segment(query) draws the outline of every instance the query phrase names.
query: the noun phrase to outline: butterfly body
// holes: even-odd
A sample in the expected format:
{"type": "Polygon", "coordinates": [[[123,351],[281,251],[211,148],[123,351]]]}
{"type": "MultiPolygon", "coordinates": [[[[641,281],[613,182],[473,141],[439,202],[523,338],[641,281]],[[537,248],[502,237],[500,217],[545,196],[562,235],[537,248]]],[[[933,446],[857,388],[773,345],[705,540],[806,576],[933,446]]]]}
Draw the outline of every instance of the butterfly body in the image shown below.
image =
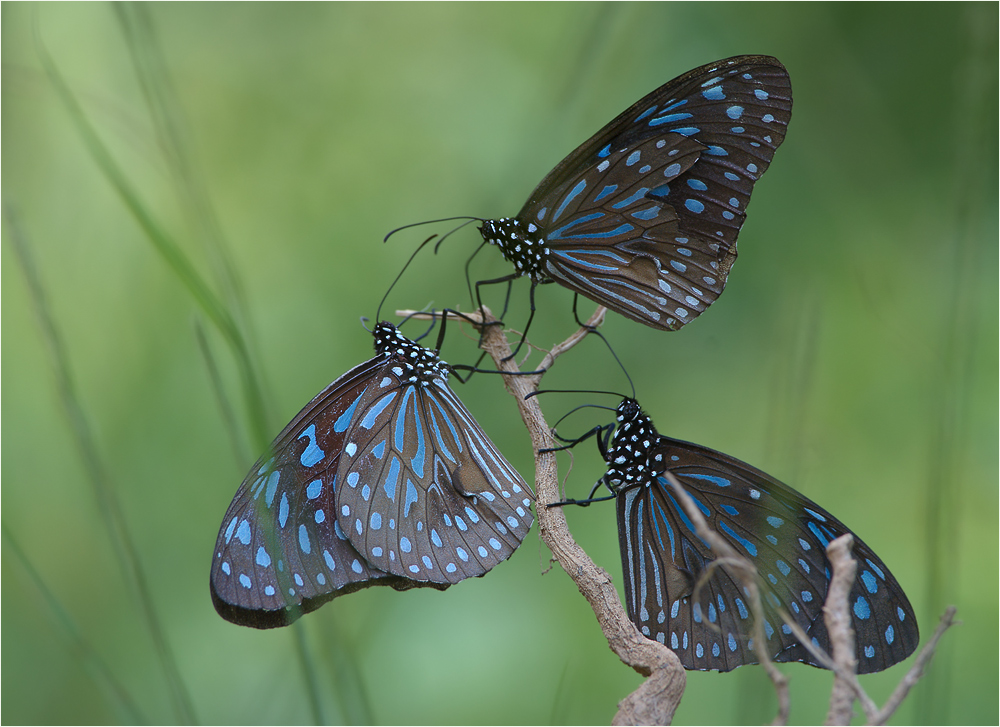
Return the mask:
{"type": "Polygon", "coordinates": [[[482,575],[512,554],[531,526],[531,490],[488,438],[447,384],[449,368],[435,353],[406,338],[390,323],[380,323],[374,331],[376,356],[335,380],[300,412],[273,442],[270,456],[261,458],[241,485],[220,527],[211,575],[212,599],[221,615],[233,622],[263,628],[283,625],[339,595],[375,585],[390,585],[398,590],[426,586],[443,589],[468,577],[482,575]]]}
{"type": "MultiPolygon", "coordinates": [[[[827,543],[850,530],[826,510],[770,476],[730,456],[700,446],[662,436],[634,400],[627,399],[618,407],[618,426],[606,454],[608,469],[603,482],[615,493],[627,607],[630,618],[644,635],[667,645],[677,653],[686,669],[725,671],[758,661],[750,636],[753,616],[746,594],[724,569],[718,568],[696,593],[696,585],[715,555],[695,531],[662,473],[671,471],[695,501],[709,525],[755,565],[759,575],[764,613],[764,629],[773,661],[801,661],[818,667],[816,660],[792,634],[779,612],[786,611],[823,650],[831,651],[822,611],[830,579],[830,565],[824,550],[827,543]]],[[[912,607],[889,569],[861,539],[854,535],[858,573],[850,597],[859,673],[878,672],[906,658],[917,646],[919,635],[912,607]]]]}
{"type": "Polygon", "coordinates": [[[787,72],[777,60],[763,56],[741,56],[703,66],[667,83],[632,106],[572,153],[543,179],[516,217],[485,221],[480,230],[486,242],[497,245],[519,275],[528,275],[534,283],[554,281],[621,314],[655,328],[675,331],[699,315],[721,294],[736,256],[736,243],[754,184],[767,167],[784,136],[791,113],[791,90],[787,72]]]}

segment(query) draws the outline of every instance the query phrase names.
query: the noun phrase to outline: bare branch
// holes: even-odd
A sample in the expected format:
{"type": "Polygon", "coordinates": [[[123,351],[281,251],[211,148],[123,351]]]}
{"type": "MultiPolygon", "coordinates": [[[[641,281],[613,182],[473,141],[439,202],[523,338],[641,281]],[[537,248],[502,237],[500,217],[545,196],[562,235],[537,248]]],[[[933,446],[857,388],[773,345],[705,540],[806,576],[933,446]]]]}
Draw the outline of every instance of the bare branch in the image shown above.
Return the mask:
{"type": "MultiPolygon", "coordinates": [[[[669,724],[683,693],[686,677],[678,657],[664,645],[644,638],[628,618],[608,573],[596,565],[572,537],[562,508],[548,508],[547,504],[559,501],[558,477],[555,453],[538,451],[557,446],[543,417],[537,397],[524,398],[538,387],[539,376],[504,376],[505,386],[517,402],[521,416],[529,432],[535,454],[537,513],[540,536],[560,565],[571,578],[591,606],[611,649],[626,664],[648,678],[635,692],[620,703],[614,724],[669,724]]],[[[511,353],[508,341],[498,325],[484,325],[481,345],[490,355],[501,372],[515,373],[517,368],[513,361],[505,360],[511,353]]],[[[603,319],[604,309],[598,309],[585,327],[551,350],[539,368],[547,369],[556,358],[584,338],[590,327],[597,325],[603,319]]]]}
{"type": "Polygon", "coordinates": [[[886,723],[900,705],[914,685],[922,678],[925,669],[933,656],[939,641],[947,629],[960,622],[953,620],[957,611],[956,606],[949,606],[941,618],[935,632],[922,648],[913,665],[881,710],[873,718],[869,716],[869,724],[881,725],[886,723]]]}
{"type": "MultiPolygon", "coordinates": [[[[856,576],[857,564],[851,556],[853,537],[849,532],[829,543],[826,549],[833,572],[825,604],[823,609],[827,630],[830,637],[835,667],[834,679],[829,708],[825,723],[829,725],[849,725],[852,716],[855,693],[851,680],[845,678],[845,673],[853,675],[856,670],[854,639],[848,600],[856,576]]],[[[810,640],[797,637],[804,643],[810,640]]]]}

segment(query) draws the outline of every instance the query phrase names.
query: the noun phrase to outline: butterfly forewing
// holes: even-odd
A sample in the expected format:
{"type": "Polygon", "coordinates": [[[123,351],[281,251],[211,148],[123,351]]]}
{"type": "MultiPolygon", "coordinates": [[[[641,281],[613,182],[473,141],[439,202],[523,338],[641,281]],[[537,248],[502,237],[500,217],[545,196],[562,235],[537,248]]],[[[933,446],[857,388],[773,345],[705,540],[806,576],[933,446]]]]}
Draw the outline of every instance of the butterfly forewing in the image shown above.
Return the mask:
{"type": "Polygon", "coordinates": [[[486,239],[499,245],[518,270],[539,279],[550,278],[626,316],[657,328],[676,330],[705,310],[721,293],[736,255],[736,243],[755,181],[764,173],[784,137],[791,113],[791,90],[787,72],[777,60],[762,56],[741,56],[703,66],[671,81],[634,104],[566,158],[540,183],[512,224],[492,221],[483,226],[486,239]]]}
{"type": "MultiPolygon", "coordinates": [[[[680,480],[712,527],[757,566],[764,610],[764,628],[773,660],[817,663],[783,622],[778,609],[783,609],[827,652],[830,648],[822,613],[830,578],[830,566],[824,550],[827,543],[850,530],[818,505],[762,472],[728,456],[703,447],[660,436],[653,457],[680,480]]],[[[714,556],[678,505],[666,479],[660,475],[646,487],[635,486],[618,497],[619,523],[630,545],[623,549],[627,603],[631,617],[644,633],[676,649],[686,668],[726,670],[758,660],[750,645],[752,616],[746,594],[722,568],[715,569],[696,599],[693,586],[714,556]]],[[[868,546],[855,535],[854,555],[860,565],[851,597],[859,673],[877,672],[905,658],[917,647],[918,635],[912,608],[894,577],[868,546]]]]}
{"type": "Polygon", "coordinates": [[[297,415],[271,446],[272,455],[259,461],[240,487],[225,516],[216,545],[211,576],[212,595],[218,610],[229,620],[246,625],[261,626],[283,625],[341,593],[376,584],[401,585],[387,574],[371,568],[337,529],[332,479],[338,465],[347,420],[370,375],[381,364],[377,358],[358,366],[328,386],[297,415]]]}
{"type": "Polygon", "coordinates": [[[513,553],[530,528],[532,495],[526,484],[490,441],[441,376],[426,383],[406,383],[388,366],[386,375],[363,398],[346,439],[345,454],[338,471],[338,519],[345,533],[373,567],[418,581],[452,583],[483,574],[513,553]]]}

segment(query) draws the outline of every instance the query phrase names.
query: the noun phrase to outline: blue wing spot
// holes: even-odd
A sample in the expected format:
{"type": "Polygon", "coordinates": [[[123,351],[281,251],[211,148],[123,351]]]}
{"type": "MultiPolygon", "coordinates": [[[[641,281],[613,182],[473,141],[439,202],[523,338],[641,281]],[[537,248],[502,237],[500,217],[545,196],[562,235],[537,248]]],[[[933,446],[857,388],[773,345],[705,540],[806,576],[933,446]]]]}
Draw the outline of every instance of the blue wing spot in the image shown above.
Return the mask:
{"type": "Polygon", "coordinates": [[[726,513],[731,516],[738,516],[739,512],[736,508],[729,505],[720,505],[720,509],[721,509],[726,513]]]}
{"type": "Polygon", "coordinates": [[[675,600],[672,605],[670,612],[671,618],[677,618],[679,612],[680,600],[675,600]]]}
{"type": "Polygon", "coordinates": [[[773,574],[769,573],[767,575],[768,580],[770,580],[773,585],[777,585],[777,579],[773,574]]]}
{"type": "Polygon", "coordinates": [[[245,588],[250,589],[252,584],[250,579],[246,574],[242,574],[238,577],[240,582],[245,588]]]}
{"type": "Polygon", "coordinates": [[[708,619],[710,623],[715,623],[717,618],[717,614],[715,608],[713,604],[709,604],[708,609],[708,619]]]}
{"type": "Polygon", "coordinates": [[[769,113],[765,114],[762,118],[763,123],[770,123],[774,121],[775,120],[773,115],[769,113]]]}
{"type": "Polygon", "coordinates": [[[323,483],[321,479],[316,479],[307,486],[306,491],[307,498],[312,500],[318,498],[321,492],[323,483]]]}
{"type": "Polygon", "coordinates": [[[457,526],[460,530],[464,532],[468,529],[466,524],[459,515],[454,517],[457,526]]]}
{"type": "MultiPolygon", "coordinates": [[[[723,477],[701,474],[689,474],[685,476],[690,479],[695,479],[707,481],[719,487],[731,487],[731,481],[723,477]]],[[[686,254],[690,255],[689,250],[686,254]]]]}
{"type": "Polygon", "coordinates": [[[448,563],[446,567],[446,570],[448,573],[452,573],[456,572],[457,568],[455,564],[453,563],[448,563]]]}
{"type": "Polygon", "coordinates": [[[894,629],[892,625],[889,625],[886,630],[885,634],[886,642],[891,645],[894,640],[894,629]]]}
{"type": "Polygon", "coordinates": [[[495,538],[490,538],[489,543],[492,548],[499,551],[501,548],[501,543],[495,538]]]}
{"type": "Polygon", "coordinates": [[[325,520],[325,513],[323,509],[318,509],[314,515],[314,519],[317,524],[322,524],[325,520]]]}
{"type": "Polygon", "coordinates": [[[803,508],[805,512],[814,518],[822,522],[826,522],[826,518],[819,513],[812,510],[808,508],[803,508]]]}
{"type": "Polygon", "coordinates": [[[754,89],[754,93],[758,100],[766,100],[769,96],[768,92],[761,89],[754,89]]]}
{"type": "Polygon", "coordinates": [[[359,481],[359,472],[350,472],[347,477],[347,482],[352,488],[356,487],[359,481]]]}
{"type": "Polygon", "coordinates": [[[226,530],[225,536],[225,540],[228,545],[236,526],[238,519],[239,518],[234,516],[226,530]]]}
{"type": "Polygon", "coordinates": [[[700,605],[699,603],[693,604],[692,613],[693,619],[695,623],[702,623],[702,617],[700,605]]]}
{"type": "Polygon", "coordinates": [[[757,164],[749,163],[746,168],[748,172],[752,173],[756,173],[758,169],[756,165],[757,164]]]}
{"type": "Polygon", "coordinates": [[[251,533],[248,521],[244,518],[240,523],[236,533],[237,538],[245,545],[249,545],[251,538],[251,533]]]}
{"type": "Polygon", "coordinates": [[[885,575],[883,571],[874,563],[870,559],[866,559],[866,562],[878,576],[880,579],[885,580],[885,575]]]}
{"type": "Polygon", "coordinates": [[[715,145],[709,145],[705,152],[703,152],[707,155],[716,156],[728,156],[728,152],[722,147],[715,145]]]}
{"type": "Polygon", "coordinates": [[[480,557],[484,558],[488,557],[489,553],[485,547],[481,546],[478,547],[478,552],[480,556],[480,557]]]}
{"type": "Polygon", "coordinates": [[[407,537],[403,536],[400,539],[400,548],[403,553],[408,553],[411,551],[412,547],[411,543],[407,537]]]}
{"type": "Polygon", "coordinates": [[[643,199],[650,190],[647,188],[643,187],[625,199],[612,205],[612,209],[622,209],[627,207],[637,201],[643,199]]]}
{"type": "Polygon", "coordinates": [[[399,460],[395,457],[393,457],[386,480],[383,487],[390,501],[395,502],[396,485],[401,466],[399,460]]]}
{"type": "Polygon", "coordinates": [[[745,132],[745,128],[741,126],[733,126],[735,127],[731,127],[730,132],[739,134],[745,132]]]}
{"type": "Polygon", "coordinates": [[[374,425],[377,418],[394,399],[398,393],[394,391],[379,400],[375,405],[370,408],[361,422],[361,426],[367,429],[371,429],[374,425]]]}
{"type": "Polygon", "coordinates": [[[267,507],[271,508],[280,476],[280,473],[277,471],[273,471],[267,480],[267,487],[265,493],[265,499],[267,507]]]}
{"type": "Polygon", "coordinates": [[[820,542],[824,549],[830,541],[820,530],[818,526],[814,522],[809,522],[807,526],[813,533],[817,538],[820,542]]]}
{"type": "Polygon", "coordinates": [[[866,570],[861,575],[861,579],[870,594],[875,594],[878,590],[878,584],[876,578],[871,572],[866,570]]]}
{"type": "Polygon", "coordinates": [[[279,525],[282,529],[286,524],[289,512],[289,505],[287,495],[288,494],[283,492],[279,505],[279,525]]]}
{"type": "Polygon", "coordinates": [[[565,209],[571,202],[575,198],[581,193],[583,192],[587,185],[586,180],[580,180],[569,193],[564,198],[555,212],[553,217],[553,221],[558,220],[561,216],[565,209]]]}
{"type": "Polygon", "coordinates": [[[303,467],[311,467],[321,461],[325,456],[325,452],[316,444],[316,429],[315,424],[310,424],[296,439],[308,438],[309,444],[300,456],[300,461],[303,467]]]}
{"type": "Polygon", "coordinates": [[[259,546],[256,556],[255,562],[262,567],[268,567],[271,563],[271,559],[269,555],[263,546],[259,546]]]}
{"type": "Polygon", "coordinates": [[[382,525],[382,518],[380,513],[376,511],[371,513],[370,520],[370,528],[374,530],[379,530],[382,525]]]}
{"type": "Polygon", "coordinates": [[[641,155],[640,151],[636,150],[631,153],[626,160],[626,166],[632,166],[639,161],[641,155]]]}
{"type": "Polygon", "coordinates": [[[717,601],[720,613],[724,613],[726,609],[725,603],[723,598],[721,594],[717,594],[717,601]]]}
{"type": "Polygon", "coordinates": [[[745,538],[739,535],[726,523],[719,521],[719,528],[728,534],[732,538],[742,545],[751,556],[756,556],[758,551],[755,545],[745,538]]]}
{"type": "Polygon", "coordinates": [[[734,105],[727,108],[726,112],[728,117],[734,120],[739,119],[742,115],[743,111],[743,107],[738,105],[734,105]]]}
{"type": "Polygon", "coordinates": [[[305,554],[309,554],[311,551],[311,544],[309,540],[308,532],[304,524],[301,524],[299,530],[299,544],[301,549],[305,554]]]}
{"type": "Polygon", "coordinates": [[[225,561],[222,564],[221,568],[226,575],[230,575],[231,573],[231,568],[229,563],[225,561]]]}
{"type": "Polygon", "coordinates": [[[774,632],[774,630],[772,626],[769,622],[765,620],[764,625],[765,630],[767,639],[770,640],[774,632]]]}
{"type": "Polygon", "coordinates": [[[475,511],[470,508],[469,506],[465,507],[465,511],[469,519],[473,523],[479,523],[479,518],[475,511]]]}
{"type": "Polygon", "coordinates": [[[329,570],[333,571],[336,567],[336,564],[329,550],[324,550],[323,553],[324,560],[329,570]]]}
{"type": "Polygon", "coordinates": [[[801,538],[798,538],[799,545],[803,550],[807,551],[811,549],[811,545],[805,540],[801,538]]]}
{"type": "Polygon", "coordinates": [[[456,552],[460,558],[463,562],[467,562],[469,559],[468,553],[461,547],[457,547],[456,552]]]}
{"type": "Polygon", "coordinates": [[[782,624],[781,629],[782,633],[786,635],[790,635],[792,631],[790,626],[787,624],[782,624]]]}
{"type": "Polygon", "coordinates": [[[735,652],[737,648],[737,643],[732,633],[729,633],[728,636],[727,644],[730,651],[735,652]]]}
{"type": "Polygon", "coordinates": [[[864,653],[865,657],[870,658],[874,657],[875,653],[874,647],[869,645],[864,647],[864,653]]]}
{"type": "Polygon", "coordinates": [[[724,175],[728,180],[732,181],[736,181],[740,180],[740,179],[739,175],[729,172],[725,172],[724,175]]]}
{"type": "Polygon", "coordinates": [[[412,481],[407,478],[406,495],[406,499],[404,505],[404,517],[407,517],[409,512],[410,506],[417,501],[417,491],[412,481]]]}
{"type": "Polygon", "coordinates": [[[686,137],[689,137],[699,133],[700,129],[696,127],[682,127],[671,129],[670,131],[686,137]]]}
{"type": "Polygon", "coordinates": [[[677,271],[682,273],[686,271],[687,266],[679,261],[671,260],[670,263],[671,267],[677,271]]]}
{"type": "Polygon", "coordinates": [[[807,590],[805,590],[800,593],[801,600],[806,603],[812,602],[813,598],[813,594],[807,590]]]}
{"type": "Polygon", "coordinates": [[[659,216],[661,209],[658,205],[654,205],[644,210],[641,210],[631,213],[633,217],[647,221],[654,219],[659,216]]]}
{"type": "Polygon", "coordinates": [[[326,579],[323,573],[317,573],[316,578],[318,584],[322,586],[326,584],[326,579]]]}
{"type": "Polygon", "coordinates": [[[692,117],[692,114],[686,113],[677,113],[675,114],[670,114],[653,119],[648,122],[649,127],[653,127],[660,126],[664,124],[673,123],[685,120],[692,117]]]}
{"type": "Polygon", "coordinates": [[[686,257],[691,257],[693,254],[691,250],[686,248],[678,248],[677,251],[680,254],[686,257]]]}
{"type": "Polygon", "coordinates": [[[610,152],[610,143],[598,152],[598,156],[603,158],[609,156],[610,152]]]}
{"type": "Polygon", "coordinates": [[[649,165],[645,165],[639,169],[640,174],[644,174],[648,173],[651,169],[652,167],[649,165]]]}
{"type": "Polygon", "coordinates": [[[723,217],[727,220],[732,220],[736,217],[733,213],[726,210],[725,209],[722,213],[723,217]]]}
{"type": "Polygon", "coordinates": [[[671,632],[671,648],[675,650],[679,648],[679,644],[676,632],[671,632]]]}
{"type": "Polygon", "coordinates": [[[596,202],[614,193],[618,189],[618,185],[607,185],[597,196],[594,201],[596,202]]]}
{"type": "Polygon", "coordinates": [[[867,601],[863,596],[859,596],[855,602],[853,609],[855,614],[859,619],[864,620],[868,619],[871,614],[870,607],[867,601]]]}
{"type": "Polygon", "coordinates": [[[901,607],[897,607],[897,614],[898,618],[901,622],[905,620],[905,613],[901,607]]]}
{"type": "Polygon", "coordinates": [[[783,576],[788,576],[790,572],[790,566],[782,560],[776,560],[776,565],[783,576]]]}
{"type": "Polygon", "coordinates": [[[703,97],[708,100],[716,101],[726,99],[721,85],[717,85],[702,92],[703,97]]]}
{"type": "Polygon", "coordinates": [[[376,457],[376,458],[381,460],[384,454],[385,449],[387,441],[383,440],[371,450],[376,457]]]}
{"type": "Polygon", "coordinates": [[[438,547],[442,547],[442,542],[440,538],[435,529],[431,529],[431,538],[434,545],[438,547]]]}
{"type": "Polygon", "coordinates": [[[352,563],[351,567],[354,572],[358,574],[362,573],[363,569],[358,559],[355,559],[352,563]]]}
{"type": "Polygon", "coordinates": [[[697,190],[703,191],[707,190],[707,185],[703,182],[699,180],[695,179],[687,179],[687,185],[691,188],[697,190]]]}
{"type": "Polygon", "coordinates": [[[741,619],[747,619],[749,614],[747,609],[744,603],[740,598],[736,598],[735,600],[738,611],[741,619]]]}
{"type": "Polygon", "coordinates": [[[654,104],[654,105],[649,108],[636,118],[633,123],[636,123],[644,119],[655,112],[658,106],[654,104]]]}
{"type": "Polygon", "coordinates": [[[433,564],[429,556],[425,555],[421,559],[424,565],[428,569],[433,569],[433,564]]]}
{"type": "Polygon", "coordinates": [[[798,604],[794,601],[792,601],[790,605],[792,609],[795,614],[799,614],[800,612],[800,608],[798,604]]]}
{"type": "Polygon", "coordinates": [[[699,214],[704,211],[704,204],[698,200],[692,199],[687,199],[684,204],[687,209],[694,213],[699,214]]]}
{"type": "Polygon", "coordinates": [[[778,543],[777,539],[774,535],[770,534],[769,534],[765,536],[765,537],[768,542],[777,547],[778,543]]]}
{"type": "Polygon", "coordinates": [[[335,422],[333,427],[335,432],[340,433],[344,432],[350,424],[357,406],[367,389],[367,387],[362,392],[335,422]]]}
{"type": "Polygon", "coordinates": [[[679,163],[674,162],[666,167],[663,173],[666,178],[671,178],[675,177],[680,174],[682,168],[679,163]]]}
{"type": "Polygon", "coordinates": [[[275,594],[275,589],[271,586],[269,585],[265,587],[264,591],[265,595],[270,596],[276,595],[275,594]]]}
{"type": "Polygon", "coordinates": [[[701,643],[697,643],[695,651],[696,651],[696,656],[699,658],[703,656],[703,648],[701,643]]]}
{"type": "Polygon", "coordinates": [[[777,528],[784,524],[784,519],[774,516],[768,516],[766,519],[767,521],[772,527],[777,528]]]}

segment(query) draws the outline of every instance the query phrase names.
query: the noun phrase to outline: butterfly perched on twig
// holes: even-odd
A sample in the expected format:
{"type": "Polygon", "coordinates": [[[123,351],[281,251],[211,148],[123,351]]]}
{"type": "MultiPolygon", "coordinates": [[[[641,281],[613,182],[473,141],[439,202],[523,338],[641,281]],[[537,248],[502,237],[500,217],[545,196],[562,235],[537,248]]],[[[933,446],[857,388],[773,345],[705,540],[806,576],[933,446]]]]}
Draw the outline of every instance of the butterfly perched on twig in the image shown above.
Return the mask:
{"type": "Polygon", "coordinates": [[[374,585],[389,585],[399,590],[425,586],[442,589],[469,577],[483,575],[514,552],[531,527],[533,494],[519,474],[499,452],[446,382],[451,369],[433,352],[406,338],[392,323],[380,322],[374,329],[376,356],[343,374],[306,405],[273,442],[270,453],[255,464],[240,487],[225,516],[217,539],[211,572],[211,593],[217,611],[229,621],[262,629],[285,625],[337,596],[374,585]]]}
{"type": "MultiPolygon", "coordinates": [[[[669,471],[678,479],[699,508],[709,525],[757,568],[761,590],[765,633],[771,658],[779,663],[797,661],[820,666],[784,623],[780,611],[793,618],[822,650],[831,651],[822,611],[832,573],[824,547],[835,538],[852,531],[830,513],[786,485],[744,462],[710,449],[661,435],[634,399],[625,398],[616,410],[616,427],[597,427],[599,448],[609,468],[600,481],[615,494],[626,606],[630,619],[645,636],[670,646],[687,669],[726,671],[758,661],[750,636],[753,616],[746,592],[725,569],[714,568],[704,584],[698,584],[715,556],[678,503],[663,473],[669,471]]],[[[881,671],[911,655],[920,637],[915,617],[907,597],[889,569],[861,539],[854,535],[858,569],[850,600],[859,674],[881,671]]]]}
{"type": "Polygon", "coordinates": [[[782,143],[791,114],[792,99],[788,72],[778,60],[765,56],[738,56],[702,66],[670,81],[631,106],[563,160],[540,182],[516,217],[484,221],[480,231],[487,242],[497,245],[516,273],[476,285],[507,282],[525,274],[531,278],[532,315],[534,286],[554,281],[629,318],[658,329],[677,330],[703,312],[722,292],[736,256],[736,245],[754,184],[768,167],[778,146],[782,143]]]}

